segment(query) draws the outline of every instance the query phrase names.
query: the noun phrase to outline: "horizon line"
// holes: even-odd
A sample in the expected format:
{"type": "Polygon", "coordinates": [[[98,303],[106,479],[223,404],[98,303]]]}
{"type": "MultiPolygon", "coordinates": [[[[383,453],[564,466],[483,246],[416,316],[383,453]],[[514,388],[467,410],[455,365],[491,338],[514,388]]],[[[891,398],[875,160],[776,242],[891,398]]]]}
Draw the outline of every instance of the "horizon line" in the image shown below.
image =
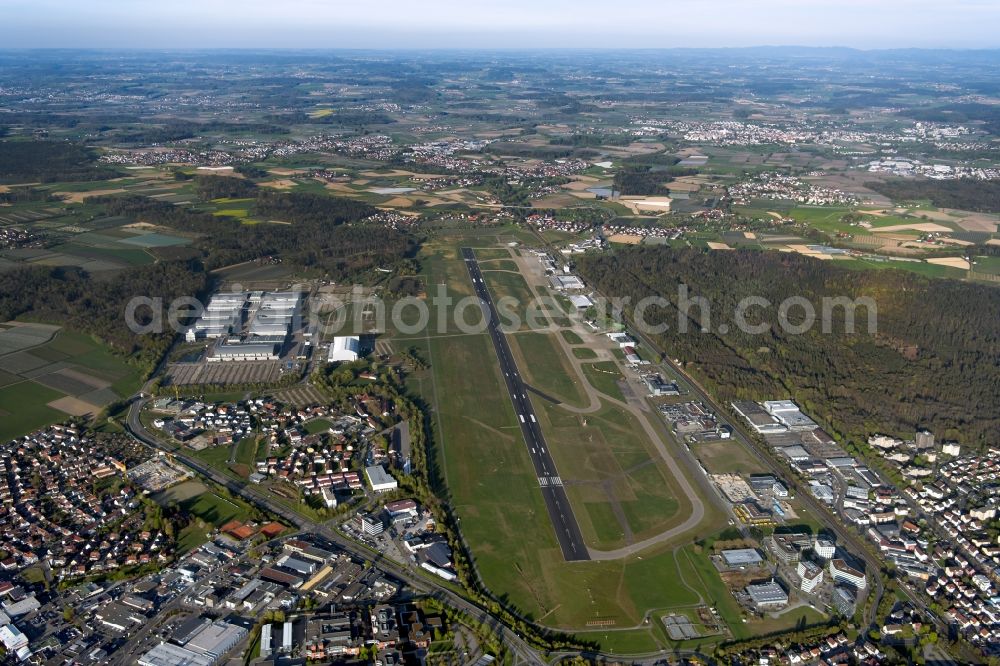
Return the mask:
{"type": "Polygon", "coordinates": [[[226,51],[255,52],[283,51],[296,52],[491,52],[499,51],[514,52],[660,52],[683,51],[734,51],[791,49],[818,51],[845,51],[861,53],[878,53],[908,51],[969,53],[1000,51],[1000,45],[983,47],[939,46],[860,47],[840,45],[762,44],[738,46],[672,46],[668,47],[586,46],[552,46],[548,47],[502,46],[467,47],[457,46],[373,46],[369,47],[287,46],[223,46],[64,46],[0,47],[0,53],[14,52],[65,51],[162,52],[226,51]]]}

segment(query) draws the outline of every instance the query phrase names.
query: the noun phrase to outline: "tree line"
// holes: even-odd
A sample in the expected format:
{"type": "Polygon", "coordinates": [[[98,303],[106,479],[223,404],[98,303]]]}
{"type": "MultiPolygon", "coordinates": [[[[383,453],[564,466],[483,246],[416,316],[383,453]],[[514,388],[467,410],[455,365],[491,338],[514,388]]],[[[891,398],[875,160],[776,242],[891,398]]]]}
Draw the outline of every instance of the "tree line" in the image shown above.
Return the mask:
{"type": "Polygon", "coordinates": [[[948,180],[920,180],[896,179],[881,181],[866,182],[865,186],[897,202],[912,202],[929,200],[935,207],[960,209],[978,212],[995,213],[1000,212],[1000,180],[982,180],[970,178],[948,180]]]}
{"type": "Polygon", "coordinates": [[[8,140],[0,142],[0,183],[85,181],[110,179],[118,175],[115,170],[97,165],[92,151],[82,145],[65,142],[33,140],[8,140]]]}
{"type": "MultiPolygon", "coordinates": [[[[677,359],[723,400],[792,398],[842,440],[862,442],[874,431],[909,436],[917,426],[930,428],[939,436],[981,446],[992,441],[1000,421],[995,405],[1000,403],[1000,327],[994,314],[1000,310],[1000,290],[985,285],[929,278],[897,270],[854,271],[793,254],[741,250],[725,253],[686,249],[633,248],[579,258],[577,267],[588,282],[607,296],[629,297],[633,305],[646,296],[659,295],[667,304],[647,309],[644,317],[649,324],[666,323],[670,330],[652,336],[671,358],[677,359]],[[806,333],[795,334],[778,325],[778,304],[791,296],[803,296],[821,316],[823,297],[871,298],[876,306],[876,331],[869,331],[867,308],[857,308],[854,334],[846,331],[844,310],[834,309],[828,334],[819,321],[806,333]],[[687,285],[688,298],[705,297],[710,304],[709,332],[701,333],[702,314],[697,306],[688,309],[688,333],[679,332],[678,285],[687,285]],[[735,316],[740,299],[750,296],[765,297],[773,307],[746,310],[747,323],[765,326],[760,335],[741,331],[735,316]]],[[[803,309],[793,307],[788,317],[792,324],[803,323],[803,309]]]]}
{"type": "MultiPolygon", "coordinates": [[[[133,333],[125,324],[124,313],[129,301],[137,296],[160,297],[165,304],[182,296],[202,296],[207,289],[207,276],[196,262],[177,261],[125,269],[110,276],[95,278],[77,267],[26,267],[0,273],[0,321],[23,317],[31,320],[61,325],[97,337],[123,356],[131,357],[147,371],[151,370],[170,345],[173,333],[168,331],[146,334],[133,333]]],[[[154,315],[147,307],[136,311],[136,321],[141,325],[150,324],[154,315]]]]}

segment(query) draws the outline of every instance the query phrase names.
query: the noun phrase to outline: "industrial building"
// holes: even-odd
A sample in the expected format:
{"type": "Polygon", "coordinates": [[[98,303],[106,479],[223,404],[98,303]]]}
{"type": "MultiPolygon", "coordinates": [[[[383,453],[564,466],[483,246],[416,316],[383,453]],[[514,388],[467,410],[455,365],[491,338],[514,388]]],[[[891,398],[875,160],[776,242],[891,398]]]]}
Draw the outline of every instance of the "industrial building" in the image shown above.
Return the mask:
{"type": "Polygon", "coordinates": [[[244,627],[220,620],[208,623],[186,642],[183,647],[193,652],[210,658],[212,663],[217,662],[247,636],[248,630],[244,627]]]}
{"type": "Polygon", "coordinates": [[[643,377],[643,380],[650,394],[655,397],[668,396],[676,396],[681,394],[678,386],[675,382],[667,382],[658,374],[651,374],[643,377]]]}
{"type": "Polygon", "coordinates": [[[613,332],[607,334],[608,338],[619,345],[620,350],[626,347],[632,347],[636,344],[634,340],[624,332],[613,332]]]}
{"type": "Polygon", "coordinates": [[[390,475],[385,470],[381,465],[373,465],[365,468],[365,474],[374,492],[379,493],[389,492],[396,489],[398,485],[397,481],[390,475]]]}
{"type": "Polygon", "coordinates": [[[764,410],[791,431],[810,431],[816,429],[818,426],[814,421],[801,412],[797,404],[789,400],[780,400],[776,401],[767,401],[762,403],[764,410]]]}
{"type": "Polygon", "coordinates": [[[721,551],[721,555],[726,565],[732,568],[751,566],[757,566],[763,563],[763,559],[758,551],[752,548],[743,548],[739,549],[730,549],[721,551]]]}
{"type": "Polygon", "coordinates": [[[269,622],[262,625],[261,632],[260,655],[263,659],[271,655],[273,637],[272,635],[273,627],[269,622]]]}
{"type": "Polygon", "coordinates": [[[552,288],[562,291],[567,290],[580,290],[586,287],[579,277],[571,275],[554,275],[549,278],[552,288]]]}
{"type": "Polygon", "coordinates": [[[199,654],[180,646],[170,643],[161,643],[150,650],[140,657],[137,662],[139,666],[212,666],[214,660],[207,655],[199,654]]]}
{"type": "Polygon", "coordinates": [[[361,346],[359,336],[338,336],[334,338],[329,350],[328,362],[352,362],[358,360],[361,346]]]}
{"type": "Polygon", "coordinates": [[[578,309],[584,310],[594,305],[593,301],[588,297],[584,295],[573,295],[569,297],[572,304],[578,309]]]}
{"type": "Polygon", "coordinates": [[[299,324],[302,294],[298,292],[255,292],[220,293],[213,295],[201,316],[185,333],[185,339],[189,342],[205,339],[223,339],[206,360],[210,361],[263,361],[278,360],[281,351],[293,331],[299,324]]]}
{"type": "Polygon", "coordinates": [[[746,592],[757,609],[770,609],[779,608],[787,605],[789,598],[787,593],[783,588],[776,580],[773,579],[767,582],[750,584],[746,588],[746,592]]]}
{"type": "Polygon", "coordinates": [[[749,425],[755,429],[759,434],[766,434],[784,432],[788,431],[786,426],[756,403],[751,401],[736,401],[731,404],[734,410],[747,421],[749,425]]]}
{"type": "Polygon", "coordinates": [[[210,362],[255,361],[270,361],[279,360],[279,348],[277,344],[270,343],[237,342],[224,342],[216,347],[213,354],[206,359],[210,362]]]}
{"type": "Polygon", "coordinates": [[[216,294],[212,296],[198,320],[186,331],[185,338],[190,343],[200,339],[214,339],[227,336],[233,333],[242,322],[242,315],[246,302],[246,294],[242,292],[216,294]]]}

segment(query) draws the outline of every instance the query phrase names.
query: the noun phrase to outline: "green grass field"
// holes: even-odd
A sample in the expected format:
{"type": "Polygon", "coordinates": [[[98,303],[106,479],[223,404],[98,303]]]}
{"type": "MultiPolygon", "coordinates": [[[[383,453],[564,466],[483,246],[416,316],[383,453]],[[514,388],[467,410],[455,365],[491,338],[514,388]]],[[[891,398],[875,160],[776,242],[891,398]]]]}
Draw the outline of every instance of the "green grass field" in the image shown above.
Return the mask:
{"type": "Polygon", "coordinates": [[[986,273],[993,275],[1000,275],[1000,256],[980,256],[975,259],[976,263],[975,268],[975,272],[986,273]]]}
{"type": "Polygon", "coordinates": [[[560,333],[568,344],[575,345],[582,344],[583,342],[582,338],[578,334],[571,330],[561,330],[560,333]]]}
{"type": "Polygon", "coordinates": [[[875,261],[858,258],[840,259],[833,259],[834,265],[857,270],[888,270],[893,269],[911,272],[933,278],[964,279],[967,275],[967,271],[959,268],[926,263],[922,261],[875,261]]]}
{"type": "Polygon", "coordinates": [[[332,428],[332,425],[329,420],[320,418],[321,419],[315,419],[305,424],[304,429],[307,434],[313,434],[325,432],[332,428]]]}
{"type": "Polygon", "coordinates": [[[620,388],[617,383],[624,378],[619,369],[616,363],[608,361],[581,365],[582,369],[587,380],[593,387],[602,393],[616,399],[624,401],[624,397],[620,388]]]}
{"type": "Polygon", "coordinates": [[[0,441],[4,442],[51,424],[67,419],[68,415],[47,406],[47,403],[62,398],[63,394],[30,381],[22,381],[0,389],[0,441]]]}
{"type": "Polygon", "coordinates": [[[579,379],[571,364],[552,334],[533,332],[521,332],[507,337],[523,376],[528,383],[537,389],[572,405],[583,406],[588,403],[579,379]]]}
{"type": "Polygon", "coordinates": [[[729,473],[748,474],[768,471],[758,459],[754,458],[747,448],[731,440],[722,440],[692,445],[692,452],[703,464],[710,474],[725,474],[729,473]]]}

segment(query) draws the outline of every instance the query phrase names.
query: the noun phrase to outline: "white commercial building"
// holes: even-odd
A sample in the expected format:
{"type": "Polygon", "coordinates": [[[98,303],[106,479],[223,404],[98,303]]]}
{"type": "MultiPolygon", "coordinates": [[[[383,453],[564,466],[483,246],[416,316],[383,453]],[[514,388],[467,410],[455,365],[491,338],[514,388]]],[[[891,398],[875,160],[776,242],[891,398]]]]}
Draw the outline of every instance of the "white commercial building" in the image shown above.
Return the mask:
{"type": "Polygon", "coordinates": [[[813,550],[817,556],[825,560],[833,559],[836,552],[836,545],[832,540],[823,538],[817,538],[813,546],[813,550]]]}
{"type": "Polygon", "coordinates": [[[810,593],[814,591],[822,582],[823,578],[823,569],[811,561],[805,560],[800,560],[797,565],[797,572],[801,580],[800,587],[803,592],[810,593]]]}
{"type": "Polygon", "coordinates": [[[830,561],[829,568],[830,574],[833,581],[847,583],[861,590],[866,589],[867,581],[865,575],[849,565],[843,559],[834,559],[830,561]]]}
{"type": "Polygon", "coordinates": [[[352,362],[358,360],[360,352],[360,336],[338,336],[334,340],[330,347],[328,359],[329,362],[352,362]]]}
{"type": "Polygon", "coordinates": [[[375,466],[366,467],[365,472],[373,491],[379,493],[388,492],[394,490],[398,487],[397,481],[390,475],[385,470],[381,465],[373,465],[375,466]]]}
{"type": "Polygon", "coordinates": [[[20,649],[27,646],[29,642],[28,638],[13,624],[6,624],[0,627],[0,640],[6,649],[7,653],[12,653],[16,652],[20,649]]]}
{"type": "Polygon", "coordinates": [[[224,343],[218,345],[212,354],[206,359],[210,362],[255,361],[271,361],[279,359],[278,351],[278,345],[271,343],[238,343],[232,344],[224,343]]]}
{"type": "Polygon", "coordinates": [[[272,649],[272,643],[273,639],[272,634],[273,626],[269,623],[265,623],[262,627],[261,634],[260,655],[263,659],[271,655],[272,649]]]}

